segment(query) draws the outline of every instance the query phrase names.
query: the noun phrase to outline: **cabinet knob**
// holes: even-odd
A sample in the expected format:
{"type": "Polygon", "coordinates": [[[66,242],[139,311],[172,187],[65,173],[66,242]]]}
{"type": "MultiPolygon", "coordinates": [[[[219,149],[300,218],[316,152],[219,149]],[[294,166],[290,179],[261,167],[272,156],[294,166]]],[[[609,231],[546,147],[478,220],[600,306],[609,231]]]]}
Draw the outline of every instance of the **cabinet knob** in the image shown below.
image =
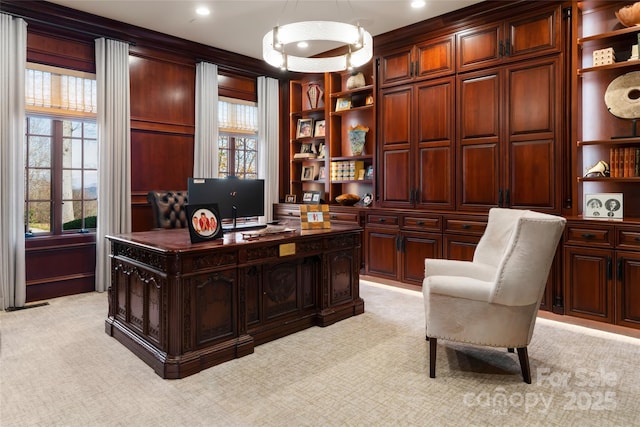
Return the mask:
{"type": "Polygon", "coordinates": [[[385,221],[385,219],[384,218],[380,218],[379,221],[380,223],[384,223],[385,221]]]}
{"type": "Polygon", "coordinates": [[[424,221],[417,221],[417,225],[421,225],[420,226],[425,224],[424,221]]]}
{"type": "Polygon", "coordinates": [[[471,228],[471,225],[469,224],[463,224],[462,223],[461,228],[466,230],[471,228]]]}
{"type": "Polygon", "coordinates": [[[638,242],[640,242],[640,235],[639,237],[635,237],[634,240],[638,242]]]}
{"type": "Polygon", "coordinates": [[[586,239],[591,239],[595,237],[595,235],[590,233],[583,233],[581,236],[586,239]]]}

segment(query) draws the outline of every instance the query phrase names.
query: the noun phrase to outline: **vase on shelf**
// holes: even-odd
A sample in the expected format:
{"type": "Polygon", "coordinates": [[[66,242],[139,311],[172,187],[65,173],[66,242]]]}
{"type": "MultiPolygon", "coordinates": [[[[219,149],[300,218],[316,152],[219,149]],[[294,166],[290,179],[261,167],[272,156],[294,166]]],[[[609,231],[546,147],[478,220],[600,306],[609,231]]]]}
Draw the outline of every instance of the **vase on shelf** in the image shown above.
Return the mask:
{"type": "Polygon", "coordinates": [[[307,96],[309,103],[311,109],[315,109],[319,107],[320,103],[323,93],[323,91],[319,83],[315,82],[311,82],[308,86],[307,91],[307,96]]]}
{"type": "Polygon", "coordinates": [[[355,126],[351,126],[348,131],[348,134],[352,155],[357,156],[362,155],[366,139],[366,135],[369,129],[370,128],[360,125],[355,126]]]}

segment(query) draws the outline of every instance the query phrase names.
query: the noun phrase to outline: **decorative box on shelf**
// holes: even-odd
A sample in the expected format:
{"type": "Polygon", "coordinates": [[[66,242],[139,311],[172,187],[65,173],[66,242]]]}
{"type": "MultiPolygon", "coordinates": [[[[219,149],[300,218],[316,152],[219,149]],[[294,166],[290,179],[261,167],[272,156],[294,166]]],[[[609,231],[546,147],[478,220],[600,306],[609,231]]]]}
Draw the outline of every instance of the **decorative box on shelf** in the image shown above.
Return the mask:
{"type": "Polygon", "coordinates": [[[593,66],[597,66],[606,65],[612,64],[616,62],[615,50],[611,47],[603,49],[595,50],[593,53],[593,66]]]}

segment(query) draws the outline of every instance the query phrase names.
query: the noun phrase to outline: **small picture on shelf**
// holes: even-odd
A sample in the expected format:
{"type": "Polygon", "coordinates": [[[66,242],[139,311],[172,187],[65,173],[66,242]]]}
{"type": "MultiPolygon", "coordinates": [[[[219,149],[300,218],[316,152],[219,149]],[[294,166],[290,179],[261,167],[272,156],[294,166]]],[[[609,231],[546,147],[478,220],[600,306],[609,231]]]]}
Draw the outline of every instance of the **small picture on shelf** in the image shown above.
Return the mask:
{"type": "Polygon", "coordinates": [[[313,133],[313,119],[298,119],[297,127],[296,138],[301,138],[312,137],[313,133]]]}
{"type": "Polygon", "coordinates": [[[374,95],[368,95],[366,98],[365,104],[368,105],[372,105],[374,101],[373,96],[374,95]]]}
{"type": "Polygon", "coordinates": [[[320,143],[318,146],[318,150],[317,157],[318,158],[320,159],[325,158],[326,153],[325,144],[320,143]]]}
{"type": "Polygon", "coordinates": [[[303,166],[302,170],[301,179],[303,181],[315,180],[314,168],[313,166],[303,166]]]}
{"type": "Polygon", "coordinates": [[[369,180],[373,179],[374,170],[372,165],[369,165],[366,170],[364,177],[364,179],[369,180]]]}
{"type": "Polygon", "coordinates": [[[326,170],[324,166],[321,166],[319,170],[319,179],[322,180],[326,179],[326,170]]]}
{"type": "Polygon", "coordinates": [[[319,120],[315,122],[314,137],[325,137],[325,120],[319,120]]]}
{"type": "Polygon", "coordinates": [[[594,194],[585,194],[584,217],[587,218],[614,219],[623,219],[623,193],[596,193],[594,194]]]}
{"type": "Polygon", "coordinates": [[[351,107],[351,102],[350,98],[338,98],[336,102],[336,106],[335,111],[340,111],[349,110],[351,107]]]}
{"type": "Polygon", "coordinates": [[[313,147],[311,143],[302,143],[301,146],[300,153],[312,153],[313,151],[313,147]]]}
{"type": "Polygon", "coordinates": [[[303,194],[303,203],[308,204],[319,204],[321,199],[320,196],[321,193],[318,191],[305,191],[303,194]]]}
{"type": "Polygon", "coordinates": [[[296,203],[296,195],[294,194],[287,194],[285,197],[285,202],[288,203],[296,203]]]}

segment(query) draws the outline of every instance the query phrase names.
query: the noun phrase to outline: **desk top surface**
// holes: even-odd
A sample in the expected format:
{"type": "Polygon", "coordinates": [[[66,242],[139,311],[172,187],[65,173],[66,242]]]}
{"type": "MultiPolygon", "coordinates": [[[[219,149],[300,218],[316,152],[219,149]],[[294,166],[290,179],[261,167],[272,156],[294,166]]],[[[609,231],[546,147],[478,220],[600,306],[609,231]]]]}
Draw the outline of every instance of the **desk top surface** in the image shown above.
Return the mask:
{"type": "Polygon", "coordinates": [[[177,252],[207,250],[220,247],[231,248],[235,246],[268,243],[279,241],[283,242],[321,236],[327,236],[353,232],[362,232],[360,226],[354,225],[332,224],[330,229],[316,229],[302,230],[299,224],[285,225],[290,231],[277,234],[269,234],[255,236],[252,232],[228,232],[221,238],[192,244],[188,228],[176,229],[156,230],[105,236],[108,240],[137,245],[168,252],[177,252]]]}

